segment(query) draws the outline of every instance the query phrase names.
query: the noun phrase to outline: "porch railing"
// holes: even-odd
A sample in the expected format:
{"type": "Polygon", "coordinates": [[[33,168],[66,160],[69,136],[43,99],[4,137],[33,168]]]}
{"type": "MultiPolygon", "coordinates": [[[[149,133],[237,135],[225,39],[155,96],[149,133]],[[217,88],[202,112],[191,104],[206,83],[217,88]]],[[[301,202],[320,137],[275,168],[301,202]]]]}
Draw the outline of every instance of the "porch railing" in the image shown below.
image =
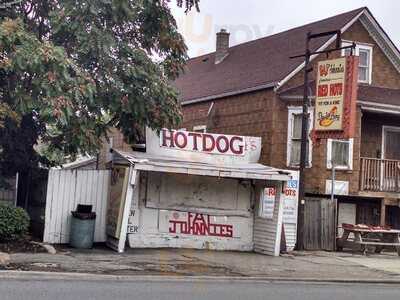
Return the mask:
{"type": "Polygon", "coordinates": [[[391,192],[400,192],[400,161],[398,160],[379,159],[371,158],[363,158],[362,156],[361,161],[360,184],[360,190],[364,191],[391,192]]]}

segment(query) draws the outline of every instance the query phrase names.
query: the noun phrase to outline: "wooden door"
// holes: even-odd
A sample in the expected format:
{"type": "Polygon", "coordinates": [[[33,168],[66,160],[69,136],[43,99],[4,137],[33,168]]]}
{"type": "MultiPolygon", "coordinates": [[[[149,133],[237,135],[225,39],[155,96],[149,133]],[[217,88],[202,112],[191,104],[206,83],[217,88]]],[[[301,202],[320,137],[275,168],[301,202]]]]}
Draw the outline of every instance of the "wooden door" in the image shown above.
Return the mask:
{"type": "Polygon", "coordinates": [[[334,251],[336,248],[336,234],[337,220],[336,216],[337,206],[337,202],[335,199],[332,203],[332,200],[325,198],[306,198],[305,207],[304,246],[306,250],[323,250],[334,251]]]}
{"type": "Polygon", "coordinates": [[[400,128],[393,129],[391,128],[385,128],[384,133],[384,159],[396,160],[400,160],[400,128]]]}

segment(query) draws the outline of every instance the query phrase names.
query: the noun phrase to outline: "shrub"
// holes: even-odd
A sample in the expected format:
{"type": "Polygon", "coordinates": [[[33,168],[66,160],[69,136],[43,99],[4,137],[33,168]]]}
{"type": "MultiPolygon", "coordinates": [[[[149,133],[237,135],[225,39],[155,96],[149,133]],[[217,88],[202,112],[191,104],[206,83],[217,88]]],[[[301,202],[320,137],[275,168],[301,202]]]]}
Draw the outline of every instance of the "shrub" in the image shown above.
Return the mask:
{"type": "Polygon", "coordinates": [[[27,233],[30,221],[30,219],[28,215],[24,209],[3,204],[0,204],[0,241],[9,240],[15,239],[21,237],[27,233]]]}

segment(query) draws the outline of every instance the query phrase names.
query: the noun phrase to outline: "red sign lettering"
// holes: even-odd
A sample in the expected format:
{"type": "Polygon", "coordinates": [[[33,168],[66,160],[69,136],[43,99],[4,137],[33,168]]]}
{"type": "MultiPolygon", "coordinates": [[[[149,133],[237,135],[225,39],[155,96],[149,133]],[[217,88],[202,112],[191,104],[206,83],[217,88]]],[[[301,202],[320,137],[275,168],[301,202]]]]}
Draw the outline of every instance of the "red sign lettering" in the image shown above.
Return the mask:
{"type": "Polygon", "coordinates": [[[177,233],[194,235],[209,236],[229,237],[233,237],[233,226],[226,224],[217,224],[211,223],[209,215],[200,214],[198,213],[194,214],[189,212],[187,215],[187,220],[169,220],[170,227],[169,228],[169,233],[177,233]]]}
{"type": "Polygon", "coordinates": [[[318,88],[318,97],[324,97],[328,96],[328,85],[326,84],[322,85],[319,85],[318,88]]]}
{"type": "Polygon", "coordinates": [[[245,145],[245,139],[241,136],[209,134],[210,133],[201,133],[182,131],[178,131],[163,129],[161,132],[160,143],[161,147],[176,148],[189,151],[195,151],[218,154],[239,155],[244,155],[245,151],[252,151],[256,150],[257,146],[254,141],[251,145],[245,145]]]}
{"type": "Polygon", "coordinates": [[[341,83],[337,83],[335,84],[331,84],[330,87],[330,96],[341,96],[343,93],[343,84],[341,83]]]}

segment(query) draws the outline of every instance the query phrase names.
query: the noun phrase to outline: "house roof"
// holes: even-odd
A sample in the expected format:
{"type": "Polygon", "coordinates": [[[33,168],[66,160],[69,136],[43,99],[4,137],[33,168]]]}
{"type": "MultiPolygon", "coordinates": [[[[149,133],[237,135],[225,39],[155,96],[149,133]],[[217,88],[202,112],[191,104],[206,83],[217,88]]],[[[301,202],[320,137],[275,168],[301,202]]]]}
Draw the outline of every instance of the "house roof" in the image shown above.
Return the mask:
{"type": "MultiPolygon", "coordinates": [[[[331,31],[341,29],[360,15],[366,9],[364,7],[276,34],[238,45],[229,48],[229,55],[219,64],[214,64],[215,52],[191,59],[187,63],[185,71],[174,83],[180,93],[181,103],[189,103],[196,100],[202,100],[227,96],[233,93],[246,92],[275,86],[302,64],[303,58],[290,59],[289,57],[301,53],[305,46],[305,37],[308,32],[315,32],[331,31]]],[[[333,36],[328,36],[312,40],[310,47],[314,51],[320,48],[330,40],[333,36]]]]}

